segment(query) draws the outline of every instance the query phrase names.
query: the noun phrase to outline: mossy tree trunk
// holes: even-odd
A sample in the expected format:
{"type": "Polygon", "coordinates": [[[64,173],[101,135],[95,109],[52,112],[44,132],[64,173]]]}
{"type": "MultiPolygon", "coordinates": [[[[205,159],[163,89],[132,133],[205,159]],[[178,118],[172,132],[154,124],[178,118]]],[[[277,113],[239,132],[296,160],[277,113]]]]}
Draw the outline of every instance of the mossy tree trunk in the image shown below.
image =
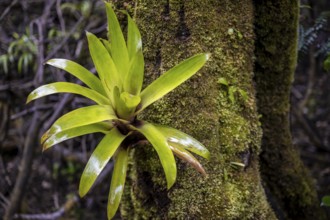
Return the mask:
{"type": "MultiPolygon", "coordinates": [[[[124,219],[263,219],[271,220],[277,218],[266,197],[262,184],[259,167],[259,156],[261,149],[262,131],[256,104],[256,93],[253,80],[255,55],[254,45],[256,40],[254,26],[256,11],[252,0],[233,1],[227,0],[210,1],[203,0],[193,1],[175,0],[126,1],[124,5],[117,2],[116,7],[129,9],[134,14],[143,38],[146,64],[146,84],[155,79],[163,72],[189,56],[202,52],[210,52],[212,57],[207,64],[197,75],[146,110],[143,117],[149,121],[172,126],[193,136],[207,146],[211,153],[210,161],[200,159],[209,176],[203,177],[188,165],[178,160],[178,178],[174,187],[167,191],[164,174],[157,155],[149,145],[139,146],[134,149],[124,196],[121,207],[121,214],[124,219]],[[228,86],[218,83],[219,78],[224,78],[229,82],[228,86]],[[244,163],[244,167],[238,166],[232,162],[244,163]],[[232,91],[232,98],[229,91],[232,91]]],[[[288,67],[287,73],[292,76],[295,54],[291,53],[283,65],[288,67]]],[[[307,195],[310,200],[304,204],[308,206],[317,202],[310,185],[306,185],[307,195]]],[[[295,19],[298,15],[297,5],[291,5],[280,9],[292,14],[295,19]]],[[[284,38],[287,44],[294,42],[296,30],[294,24],[287,31],[294,34],[292,39],[284,38]]],[[[280,98],[278,105],[284,102],[286,107],[287,100],[280,98]]],[[[301,176],[301,166],[294,171],[301,176]]],[[[292,17],[284,17],[285,21],[290,23],[292,17]]],[[[280,126],[287,126],[287,117],[280,126]]],[[[288,141],[290,137],[285,135],[284,139],[288,141]]],[[[290,92],[285,90],[286,96],[290,92]]],[[[275,79],[282,81],[281,77],[275,79]]]]}
{"type": "Polygon", "coordinates": [[[292,145],[289,120],[290,100],[290,91],[296,64],[297,46],[299,1],[271,1],[255,0],[256,10],[255,9],[256,18],[255,27],[256,37],[256,46],[255,53],[256,59],[255,70],[257,90],[258,110],[262,116],[260,120],[262,125],[263,134],[262,143],[262,151],[260,155],[261,170],[262,178],[264,181],[268,197],[271,199],[274,210],[276,209],[278,218],[283,219],[325,219],[316,196],[316,192],[311,178],[303,165],[296,148],[292,145]]]}

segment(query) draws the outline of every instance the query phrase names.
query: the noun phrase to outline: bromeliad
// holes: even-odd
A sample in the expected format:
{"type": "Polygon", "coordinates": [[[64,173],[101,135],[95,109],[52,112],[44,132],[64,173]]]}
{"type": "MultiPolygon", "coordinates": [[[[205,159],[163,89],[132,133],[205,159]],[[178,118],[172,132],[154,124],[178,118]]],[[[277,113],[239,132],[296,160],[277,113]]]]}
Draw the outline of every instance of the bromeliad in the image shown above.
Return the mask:
{"type": "Polygon", "coordinates": [[[199,142],[190,136],[173,128],[154,124],[138,119],[138,114],[147,107],[174,89],[195,74],[205,63],[209,59],[209,54],[198,54],[187,59],[163,74],[148,86],[142,90],[144,71],[144,59],[142,51],[141,35],[136,25],[128,13],[127,42],[125,40],[118,21],[110,3],[105,3],[108,22],[108,40],[98,38],[91,33],[87,33],[88,46],[93,62],[98,73],[98,77],[82,66],[72,61],[64,59],[50,59],[46,64],[62,69],[76,77],[84,83],[87,87],[67,82],[58,82],[45,85],[36,89],[29,94],[27,102],[55,93],[72,93],[85,96],[97,104],[74,110],[60,117],[46,132],[41,139],[44,150],[63,141],[79,136],[91,133],[100,132],[106,134],[93,152],[84,170],[80,181],[79,192],[81,197],[87,194],[98,176],[112,157],[114,157],[114,165],[108,201],[108,218],[111,219],[115,214],[119,206],[125,183],[129,151],[136,142],[146,139],[153,146],[157,153],[164,171],[168,189],[172,187],[176,179],[177,169],[173,153],[180,158],[192,165],[195,169],[205,175],[205,171],[198,160],[189,152],[192,152],[207,159],[210,155],[209,151],[199,142]]]}

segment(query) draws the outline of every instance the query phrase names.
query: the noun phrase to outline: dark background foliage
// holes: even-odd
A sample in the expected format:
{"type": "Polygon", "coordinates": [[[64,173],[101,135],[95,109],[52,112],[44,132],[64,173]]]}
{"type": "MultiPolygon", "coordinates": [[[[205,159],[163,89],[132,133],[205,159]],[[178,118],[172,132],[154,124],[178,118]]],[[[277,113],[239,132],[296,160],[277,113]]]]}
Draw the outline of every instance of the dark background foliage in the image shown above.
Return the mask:
{"type": "MultiPolygon", "coordinates": [[[[61,115],[69,110],[88,104],[85,99],[67,94],[50,96],[41,100],[25,105],[27,94],[39,85],[56,81],[64,81],[79,82],[68,74],[42,64],[50,58],[64,58],[76,61],[95,72],[88,53],[85,30],[101,36],[106,36],[106,23],[103,2],[96,0],[91,1],[39,0],[1,0],[0,5],[0,169],[0,216],[4,215],[5,210],[10,206],[10,196],[22,196],[20,212],[29,215],[15,217],[33,217],[37,219],[53,219],[63,215],[67,219],[106,219],[106,204],[112,164],[108,165],[92,191],[83,199],[78,198],[77,193],[79,178],[91,151],[99,140],[98,135],[89,135],[62,143],[43,153],[37,141],[44,131],[61,115]],[[14,186],[18,181],[23,187],[15,191],[14,186]],[[25,162],[24,168],[19,168],[19,163],[25,162]]],[[[315,181],[320,198],[330,194],[330,69],[327,63],[330,56],[330,37],[329,32],[330,2],[326,0],[303,0],[301,4],[300,32],[298,65],[292,91],[292,112],[291,116],[293,140],[295,145],[300,149],[302,159],[310,169],[315,181]]],[[[124,5],[128,10],[131,5],[124,5]]]]}
{"type": "Polygon", "coordinates": [[[300,36],[298,47],[299,52],[298,57],[298,64],[292,90],[292,101],[291,112],[292,132],[294,144],[300,149],[301,156],[305,164],[311,170],[311,174],[315,179],[317,190],[321,198],[325,195],[330,195],[330,166],[330,107],[330,74],[328,60],[330,56],[330,28],[329,24],[330,18],[330,1],[314,1],[310,0],[301,2],[301,11],[299,32],[300,36]]]}

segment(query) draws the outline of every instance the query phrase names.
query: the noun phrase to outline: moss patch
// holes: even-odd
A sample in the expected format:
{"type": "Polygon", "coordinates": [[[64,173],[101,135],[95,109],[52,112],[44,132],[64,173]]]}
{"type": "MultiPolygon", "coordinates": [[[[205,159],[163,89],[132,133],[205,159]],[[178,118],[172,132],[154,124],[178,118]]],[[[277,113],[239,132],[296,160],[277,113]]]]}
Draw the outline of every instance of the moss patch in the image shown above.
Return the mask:
{"type": "Polygon", "coordinates": [[[178,176],[176,184],[170,191],[166,190],[165,178],[157,155],[150,146],[140,146],[135,151],[127,186],[127,190],[121,210],[125,219],[181,219],[185,218],[196,219],[275,219],[272,211],[269,207],[260,183],[257,156],[260,149],[261,132],[256,111],[254,87],[252,83],[253,73],[253,49],[254,45],[253,22],[253,6],[251,1],[230,1],[226,0],[216,1],[197,0],[193,1],[156,1],[148,0],[138,2],[137,19],[143,39],[146,64],[146,84],[157,78],[164,72],[184,59],[197,53],[208,52],[212,54],[211,59],[201,71],[185,83],[146,110],[143,116],[146,120],[156,123],[168,125],[181,130],[191,135],[203,143],[212,152],[210,161],[200,159],[209,176],[204,178],[198,173],[186,164],[178,160],[178,176]],[[247,92],[249,100],[244,100],[238,96],[234,103],[230,102],[225,88],[218,84],[219,77],[225,77],[228,81],[233,82],[234,86],[247,92]],[[245,163],[245,168],[237,169],[231,165],[231,162],[245,163]]]}

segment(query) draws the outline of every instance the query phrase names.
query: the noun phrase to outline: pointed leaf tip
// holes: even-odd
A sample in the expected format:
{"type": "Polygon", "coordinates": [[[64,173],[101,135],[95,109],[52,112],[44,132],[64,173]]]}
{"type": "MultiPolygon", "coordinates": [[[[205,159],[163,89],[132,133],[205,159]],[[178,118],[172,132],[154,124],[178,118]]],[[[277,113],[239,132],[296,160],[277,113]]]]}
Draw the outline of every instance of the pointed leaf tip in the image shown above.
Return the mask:
{"type": "Polygon", "coordinates": [[[111,50],[112,59],[116,65],[116,68],[123,80],[127,74],[129,65],[129,58],[126,43],[119,23],[116,15],[112,7],[112,4],[108,3],[106,3],[106,10],[108,25],[108,33],[109,41],[110,39],[112,45],[111,50]]]}
{"type": "MultiPolygon", "coordinates": [[[[101,40],[100,40],[94,35],[90,33],[87,33],[87,35],[88,45],[91,57],[98,74],[99,75],[104,88],[108,95],[111,100],[112,98],[112,91],[116,85],[120,88],[122,87],[121,78],[120,72],[117,71],[116,65],[114,61],[115,61],[110,55],[108,51],[104,45],[101,40]]],[[[114,46],[115,42],[113,42],[114,46]]]]}
{"type": "Polygon", "coordinates": [[[205,177],[207,175],[203,167],[195,157],[183,148],[182,147],[178,145],[174,146],[175,145],[170,145],[171,150],[173,151],[175,155],[192,166],[195,169],[199,172],[205,177]]]}
{"type": "Polygon", "coordinates": [[[145,108],[165,95],[170,92],[184,82],[194,75],[196,72],[202,68],[209,57],[209,54],[202,53],[193,56],[183,61],[177,65],[166,72],[144,89],[141,93],[141,108],[137,113],[141,111],[145,108]]]}
{"type": "Polygon", "coordinates": [[[107,211],[108,215],[108,219],[112,219],[113,217],[116,213],[119,206],[124,189],[125,182],[128,162],[128,149],[126,149],[120,148],[120,150],[119,148],[115,157],[115,161],[114,168],[112,176],[110,190],[108,200],[107,211]]]}
{"type": "Polygon", "coordinates": [[[47,84],[39,87],[34,90],[29,94],[28,99],[29,100],[34,100],[46,96],[58,93],[71,93],[80,95],[90,99],[94,101],[99,104],[109,104],[109,102],[107,98],[94,90],[73,83],[63,82],[54,82],[56,83],[47,84]]]}
{"type": "Polygon", "coordinates": [[[71,139],[82,135],[94,133],[99,132],[101,132],[105,134],[109,133],[112,127],[110,123],[104,122],[97,122],[99,123],[90,124],[74,128],[61,132],[56,133],[48,137],[43,144],[43,146],[44,150],[45,150],[53,146],[69,139],[71,139]]]}
{"type": "Polygon", "coordinates": [[[63,70],[78,78],[90,88],[94,90],[99,92],[101,94],[106,96],[107,95],[105,91],[99,78],[91,72],[84,67],[79,64],[75,62],[70,60],[64,59],[54,58],[56,59],[50,59],[45,63],[52,66],[63,70]]]}

